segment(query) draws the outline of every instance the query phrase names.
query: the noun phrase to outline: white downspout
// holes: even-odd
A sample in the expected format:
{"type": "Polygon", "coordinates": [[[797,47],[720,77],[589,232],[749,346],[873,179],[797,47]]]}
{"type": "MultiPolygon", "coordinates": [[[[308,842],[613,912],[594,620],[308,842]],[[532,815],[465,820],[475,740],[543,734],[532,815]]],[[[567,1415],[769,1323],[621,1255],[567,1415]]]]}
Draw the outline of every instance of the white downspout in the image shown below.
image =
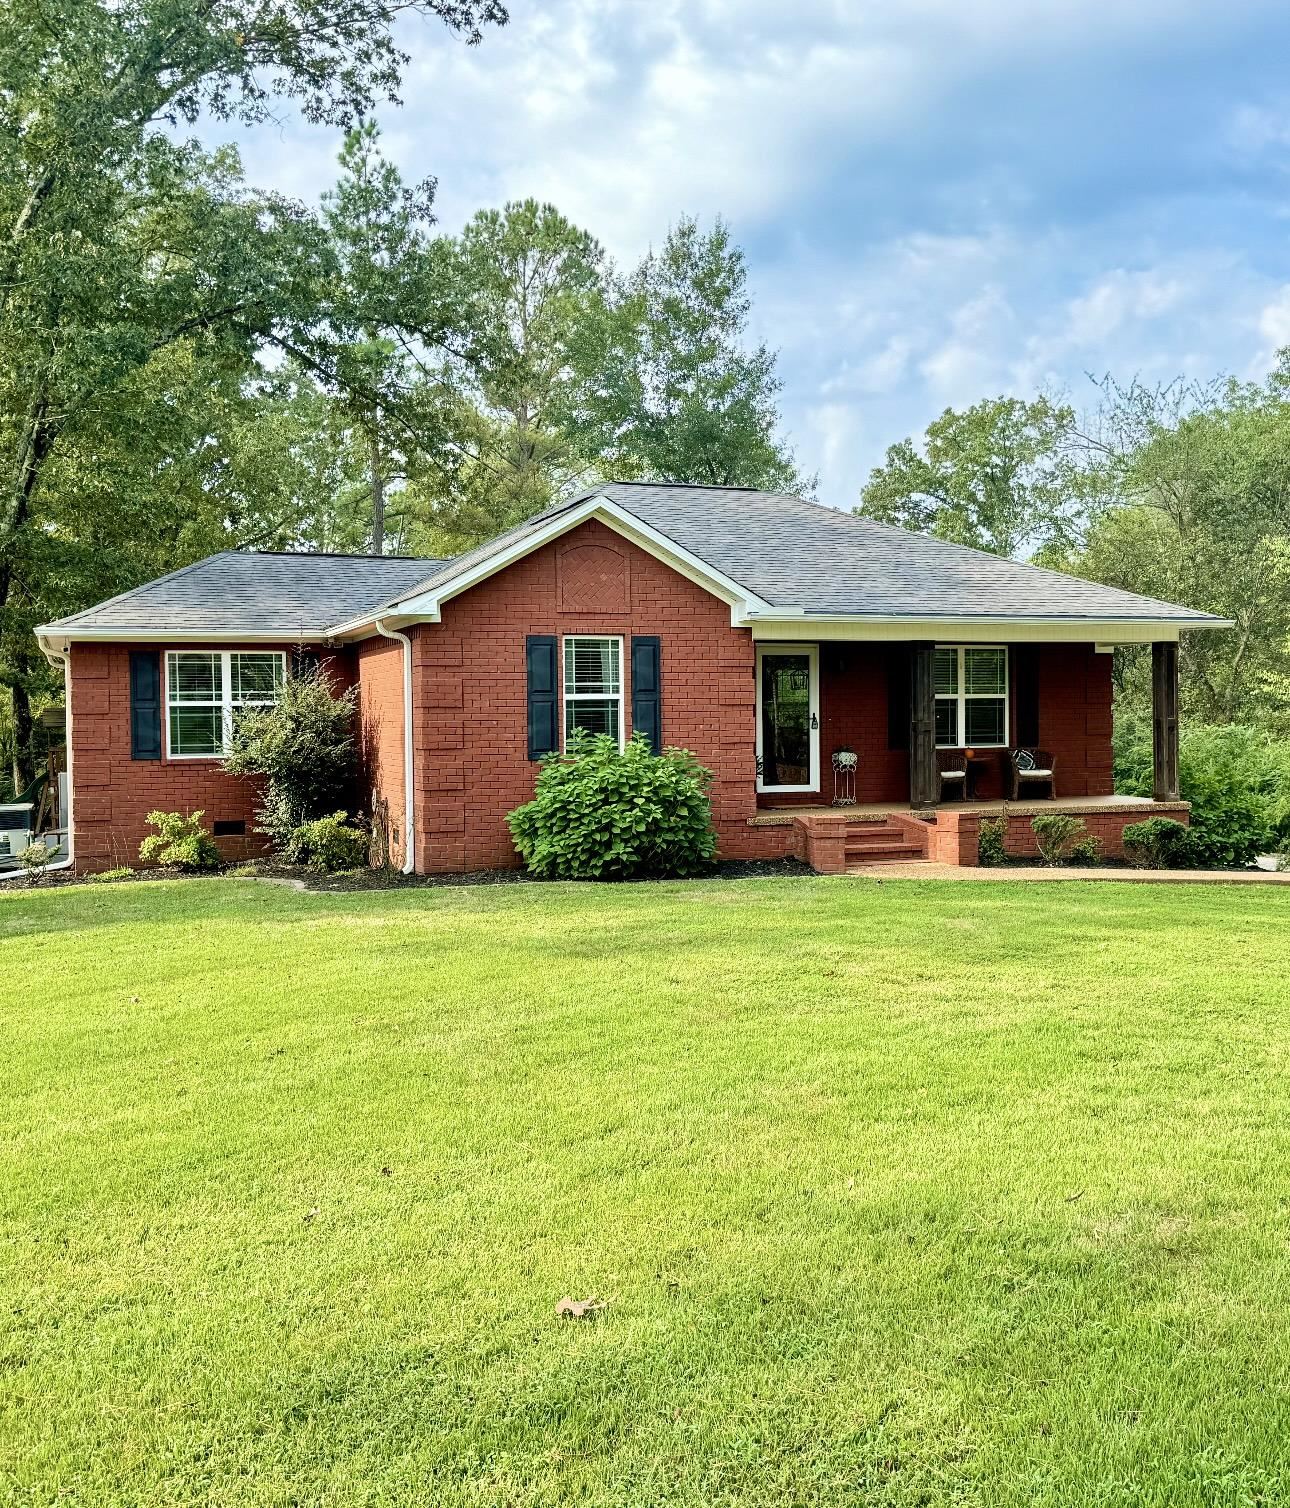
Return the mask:
{"type": "Polygon", "coordinates": [[[378,617],[372,620],[377,631],[382,637],[400,642],[403,646],[404,761],[404,781],[405,791],[404,814],[405,851],[402,873],[411,874],[415,872],[415,849],[414,826],[415,813],[412,685],[412,642],[406,634],[385,628],[378,617]]]}
{"type": "MultiPolygon", "coordinates": [[[[74,864],[73,792],[72,713],[70,659],[67,649],[61,651],[51,649],[42,641],[39,646],[51,665],[61,662],[64,679],[65,727],[67,758],[67,789],[68,793],[67,830],[67,857],[45,866],[44,873],[71,868],[74,864]]],[[[24,872],[20,870],[0,877],[0,883],[22,877],[24,872]]]]}

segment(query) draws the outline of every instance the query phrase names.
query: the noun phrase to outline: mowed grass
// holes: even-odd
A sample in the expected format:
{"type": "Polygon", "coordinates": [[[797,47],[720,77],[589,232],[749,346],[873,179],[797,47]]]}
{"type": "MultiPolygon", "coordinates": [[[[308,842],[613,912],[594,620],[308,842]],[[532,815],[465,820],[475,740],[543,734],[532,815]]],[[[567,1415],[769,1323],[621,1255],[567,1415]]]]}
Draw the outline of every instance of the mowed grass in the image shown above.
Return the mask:
{"type": "Polygon", "coordinates": [[[4,1141],[0,1218],[0,1500],[28,1505],[332,1505],[1266,1505],[1290,1498],[1290,895],[1275,888],[804,880],[608,887],[534,886],[317,896],[231,879],[0,896],[0,1112],[4,1141]],[[564,1295],[608,1301],[595,1320],[556,1319],[564,1295]]]}

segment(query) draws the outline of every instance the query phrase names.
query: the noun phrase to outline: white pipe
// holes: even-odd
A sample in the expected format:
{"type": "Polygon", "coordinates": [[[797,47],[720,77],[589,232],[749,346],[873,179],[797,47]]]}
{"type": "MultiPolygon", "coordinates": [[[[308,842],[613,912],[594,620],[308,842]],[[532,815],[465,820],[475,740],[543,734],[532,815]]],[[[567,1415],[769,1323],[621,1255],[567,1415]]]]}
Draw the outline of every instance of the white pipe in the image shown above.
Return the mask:
{"type": "Polygon", "coordinates": [[[415,869],[414,824],[415,814],[412,685],[412,642],[406,634],[385,628],[378,617],[372,622],[379,634],[387,639],[399,641],[403,646],[404,762],[404,781],[405,791],[404,814],[405,852],[402,873],[411,874],[415,869]]]}
{"type": "MultiPolygon", "coordinates": [[[[45,866],[42,874],[70,868],[74,865],[73,789],[72,717],[70,659],[66,649],[61,651],[52,649],[42,640],[40,646],[50,664],[61,662],[64,678],[65,726],[67,757],[67,787],[68,793],[67,830],[67,857],[45,866]]],[[[22,877],[24,872],[20,870],[0,877],[0,883],[22,877]]],[[[40,835],[33,835],[33,841],[37,841],[40,835]]]]}

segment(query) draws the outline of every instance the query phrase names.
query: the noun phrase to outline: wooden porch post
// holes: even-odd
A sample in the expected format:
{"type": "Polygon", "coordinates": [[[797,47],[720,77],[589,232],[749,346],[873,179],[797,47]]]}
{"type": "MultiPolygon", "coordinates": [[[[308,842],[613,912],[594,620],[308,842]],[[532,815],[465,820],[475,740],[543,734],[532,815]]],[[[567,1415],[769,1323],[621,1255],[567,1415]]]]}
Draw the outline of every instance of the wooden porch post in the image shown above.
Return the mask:
{"type": "Polygon", "coordinates": [[[1178,719],[1179,697],[1178,646],[1176,642],[1154,642],[1152,648],[1154,791],[1156,800],[1176,800],[1179,794],[1178,773],[1178,719]]]}
{"type": "Polygon", "coordinates": [[[912,643],[910,647],[910,802],[915,807],[938,805],[940,798],[940,784],[935,753],[935,701],[933,663],[934,647],[933,643],[912,643]]]}

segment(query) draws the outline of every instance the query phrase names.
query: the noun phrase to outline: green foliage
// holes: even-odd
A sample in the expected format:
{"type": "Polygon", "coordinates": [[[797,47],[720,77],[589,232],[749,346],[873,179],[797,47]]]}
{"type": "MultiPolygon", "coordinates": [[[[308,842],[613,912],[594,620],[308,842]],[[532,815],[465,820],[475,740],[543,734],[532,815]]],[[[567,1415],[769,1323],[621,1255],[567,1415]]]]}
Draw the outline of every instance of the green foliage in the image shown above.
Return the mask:
{"type": "Polygon", "coordinates": [[[1066,861],[1074,865],[1094,866],[1100,863],[1102,858],[1102,843],[1100,838],[1090,834],[1071,843],[1066,851],[1066,861]]]}
{"type": "Polygon", "coordinates": [[[507,819],[518,850],[533,873],[546,878],[601,879],[697,874],[710,865],[717,849],[709,801],[710,774],[686,750],[668,749],[656,757],[639,734],[621,752],[614,739],[606,735],[589,736],[578,730],[564,755],[554,753],[543,759],[533,800],[510,813],[507,819]]]}
{"type": "MultiPolygon", "coordinates": [[[[1274,852],[1290,834],[1290,744],[1261,729],[1241,725],[1211,726],[1184,722],[1179,739],[1179,782],[1181,798],[1191,803],[1191,825],[1188,839],[1189,861],[1198,867],[1219,868],[1243,866],[1262,853],[1274,852]]],[[[1146,722],[1126,719],[1116,728],[1116,788],[1128,794],[1151,795],[1153,787],[1153,764],[1150,728],[1146,722]]]]}
{"type": "Polygon", "coordinates": [[[221,862],[220,853],[212,837],[202,824],[203,811],[199,810],[186,815],[176,812],[167,813],[155,811],[148,814],[146,820],[157,831],[144,838],[139,851],[140,861],[186,872],[201,872],[218,868],[221,862]]]}
{"type": "Polygon", "coordinates": [[[983,820],[980,824],[978,838],[978,863],[984,867],[994,867],[1004,864],[1006,860],[1005,840],[1007,828],[1007,820],[1003,818],[983,820]]]}
{"type": "Polygon", "coordinates": [[[871,472],[857,514],[1004,556],[1015,555],[1026,545],[1047,544],[1066,538],[1078,494],[1069,457],[1075,438],[1074,410],[1041,396],[1030,402],[1004,397],[985,400],[964,411],[947,410],[929,426],[920,445],[908,438],[888,448],[884,465],[871,472]]]}
{"type": "Polygon", "coordinates": [[[749,349],[746,340],[750,308],[745,257],[720,219],[705,236],[694,219],[684,218],[671,229],[660,252],[651,252],[617,293],[613,318],[594,357],[600,379],[588,402],[584,423],[585,443],[603,470],[618,477],[787,490],[809,489],[814,483],[799,476],[790,450],[778,436],[776,357],[765,345],[749,349]]]}
{"type": "Polygon", "coordinates": [[[1080,819],[1063,813],[1046,813],[1033,817],[1031,824],[1042,862],[1048,865],[1057,865],[1067,861],[1072,855],[1072,850],[1086,830],[1086,824],[1080,819]]]}
{"type": "Polygon", "coordinates": [[[17,856],[25,871],[28,883],[32,885],[38,884],[44,876],[53,856],[53,852],[45,843],[38,841],[30,844],[17,856]]]}
{"type": "Polygon", "coordinates": [[[94,884],[111,884],[136,878],[136,871],[130,866],[119,866],[114,868],[83,876],[85,883],[94,884]]]}
{"type": "Polygon", "coordinates": [[[292,833],[282,853],[289,862],[307,865],[311,869],[326,872],[336,872],[363,867],[368,860],[369,836],[363,827],[350,820],[347,813],[342,810],[300,825],[292,833]]]}
{"type": "Polygon", "coordinates": [[[1156,817],[1126,826],[1123,830],[1123,841],[1126,857],[1137,867],[1155,869],[1184,868],[1192,862],[1190,835],[1186,826],[1172,819],[1156,817]]]}
{"type": "Polygon", "coordinates": [[[285,852],[298,828],[343,807],[352,795],[357,775],[357,753],[354,727],[356,692],[353,688],[337,695],[333,690],[326,664],[317,664],[289,675],[274,706],[243,710],[236,721],[223,767],[232,774],[266,776],[265,788],[257,814],[260,831],[267,835],[278,852],[285,852]]]}

